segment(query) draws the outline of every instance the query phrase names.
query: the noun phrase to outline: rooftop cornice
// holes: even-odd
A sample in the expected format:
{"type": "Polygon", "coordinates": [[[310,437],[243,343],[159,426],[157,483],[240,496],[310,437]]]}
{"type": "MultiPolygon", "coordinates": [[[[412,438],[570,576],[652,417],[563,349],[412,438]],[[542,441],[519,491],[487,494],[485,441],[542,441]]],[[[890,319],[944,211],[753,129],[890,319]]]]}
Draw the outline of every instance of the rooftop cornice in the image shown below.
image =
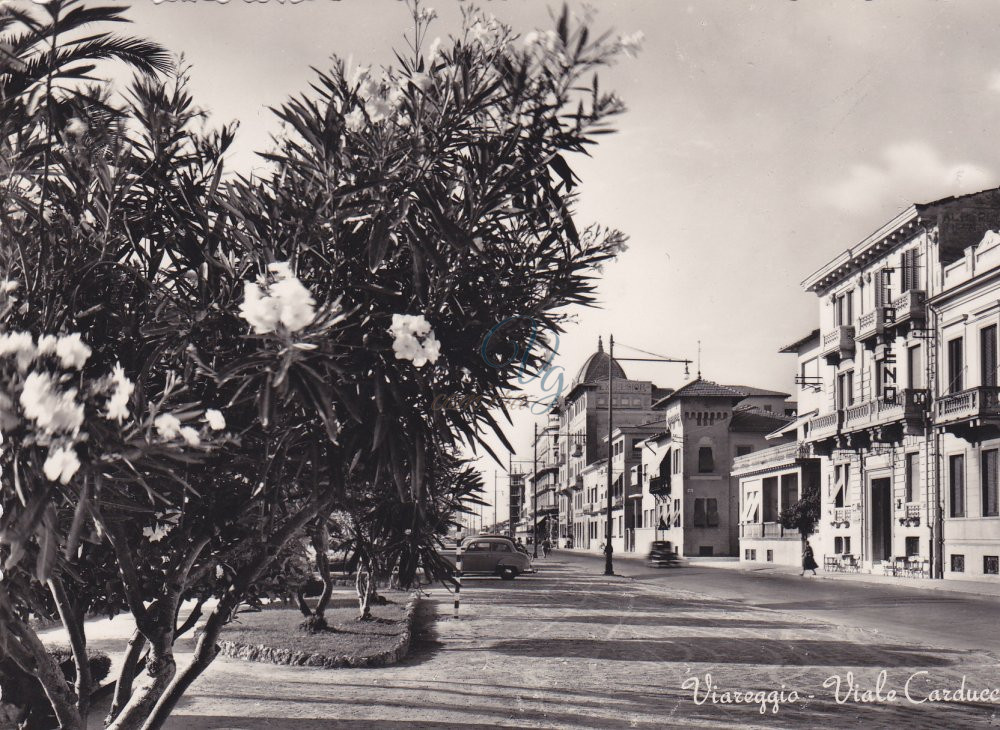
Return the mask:
{"type": "Polygon", "coordinates": [[[846,250],[802,281],[802,287],[808,292],[822,292],[882,255],[889,249],[911,238],[920,220],[920,212],[917,205],[912,205],[879,229],[854,246],[846,250]]]}

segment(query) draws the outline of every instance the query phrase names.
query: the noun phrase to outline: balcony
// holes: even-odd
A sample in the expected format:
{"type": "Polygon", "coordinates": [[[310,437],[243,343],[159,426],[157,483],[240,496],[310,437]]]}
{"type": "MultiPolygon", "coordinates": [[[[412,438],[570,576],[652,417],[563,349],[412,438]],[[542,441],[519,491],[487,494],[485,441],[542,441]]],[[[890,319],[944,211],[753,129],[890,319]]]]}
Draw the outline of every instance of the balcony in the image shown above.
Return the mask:
{"type": "Polygon", "coordinates": [[[934,405],[934,425],[940,429],[956,433],[981,426],[1000,425],[1000,388],[993,386],[979,386],[943,396],[937,399],[934,405]]]}
{"type": "Polygon", "coordinates": [[[839,325],[824,333],[822,339],[821,356],[826,358],[828,362],[838,362],[845,357],[852,356],[855,350],[855,328],[850,325],[839,325]]]}
{"type": "Polygon", "coordinates": [[[819,441],[831,438],[837,435],[841,422],[843,411],[837,410],[830,413],[816,416],[809,421],[805,441],[810,442],[819,441]]]}
{"type": "Polygon", "coordinates": [[[896,391],[895,398],[880,398],[853,405],[844,410],[842,431],[849,433],[872,429],[872,434],[878,440],[893,440],[904,432],[911,435],[922,432],[928,401],[927,390],[906,389],[896,391]],[[901,432],[889,431],[887,427],[901,424],[905,427],[901,432]]]}
{"type": "Polygon", "coordinates": [[[671,483],[669,478],[664,476],[659,476],[657,477],[652,477],[649,481],[649,493],[654,496],[663,497],[669,496],[671,493],[671,483]]]}
{"type": "Polygon", "coordinates": [[[741,537],[746,538],[763,538],[763,524],[759,523],[747,523],[742,525],[741,526],[741,537]]]}
{"type": "Polygon", "coordinates": [[[834,508],[833,521],[834,526],[842,526],[846,527],[850,526],[852,512],[852,508],[847,507],[834,508]]]}
{"type": "Polygon", "coordinates": [[[921,323],[925,320],[925,305],[926,295],[923,290],[911,289],[892,301],[892,306],[894,310],[894,320],[886,325],[893,326],[908,322],[921,323]]]}
{"type": "Polygon", "coordinates": [[[769,469],[790,464],[798,460],[811,457],[809,447],[805,444],[791,442],[754,452],[733,458],[731,473],[736,474],[769,469]]]}
{"type": "Polygon", "coordinates": [[[885,318],[885,308],[879,307],[872,311],[861,315],[858,320],[856,340],[859,342],[869,345],[873,344],[884,330],[885,318]]]}

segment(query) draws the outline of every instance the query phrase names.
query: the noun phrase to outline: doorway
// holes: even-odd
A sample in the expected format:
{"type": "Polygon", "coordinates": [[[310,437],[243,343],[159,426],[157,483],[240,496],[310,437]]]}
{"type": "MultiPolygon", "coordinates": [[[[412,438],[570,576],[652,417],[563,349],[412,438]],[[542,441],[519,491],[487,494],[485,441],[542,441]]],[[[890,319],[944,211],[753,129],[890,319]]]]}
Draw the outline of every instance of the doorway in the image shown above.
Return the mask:
{"type": "Polygon", "coordinates": [[[871,523],[872,557],[873,562],[884,561],[891,559],[892,537],[891,482],[890,478],[871,479],[871,523]]]}

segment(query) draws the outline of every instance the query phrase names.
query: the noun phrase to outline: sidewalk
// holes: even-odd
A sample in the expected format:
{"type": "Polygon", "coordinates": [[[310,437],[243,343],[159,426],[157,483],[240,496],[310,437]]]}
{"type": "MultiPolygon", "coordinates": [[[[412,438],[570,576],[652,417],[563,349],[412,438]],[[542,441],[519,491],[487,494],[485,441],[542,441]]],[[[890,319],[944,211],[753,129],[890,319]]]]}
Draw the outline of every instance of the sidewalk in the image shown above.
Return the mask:
{"type": "MultiPolygon", "coordinates": [[[[815,579],[858,582],[991,597],[1000,597],[1000,582],[945,579],[926,579],[888,576],[876,574],[828,572],[818,569],[816,578],[809,574],[808,579],[815,579]]],[[[797,575],[801,572],[798,567],[782,565],[766,565],[742,563],[737,557],[691,557],[682,559],[687,566],[692,567],[738,570],[749,573],[762,573],[792,575],[797,575]]],[[[634,563],[644,563],[645,556],[633,553],[624,553],[616,552],[613,556],[615,561],[624,560],[634,563]]],[[[561,552],[602,556],[599,550],[564,550],[552,551],[555,555],[561,552]]]]}

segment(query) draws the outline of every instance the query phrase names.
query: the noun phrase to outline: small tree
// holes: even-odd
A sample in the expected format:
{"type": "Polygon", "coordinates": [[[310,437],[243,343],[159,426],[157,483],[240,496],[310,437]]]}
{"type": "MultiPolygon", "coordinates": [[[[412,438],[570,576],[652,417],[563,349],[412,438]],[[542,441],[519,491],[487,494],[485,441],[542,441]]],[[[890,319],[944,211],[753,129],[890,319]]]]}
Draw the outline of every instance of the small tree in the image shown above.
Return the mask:
{"type": "Polygon", "coordinates": [[[815,486],[806,490],[801,499],[792,505],[781,511],[779,515],[779,521],[786,529],[797,529],[803,541],[807,539],[814,533],[821,515],[820,490],[815,486]]]}

